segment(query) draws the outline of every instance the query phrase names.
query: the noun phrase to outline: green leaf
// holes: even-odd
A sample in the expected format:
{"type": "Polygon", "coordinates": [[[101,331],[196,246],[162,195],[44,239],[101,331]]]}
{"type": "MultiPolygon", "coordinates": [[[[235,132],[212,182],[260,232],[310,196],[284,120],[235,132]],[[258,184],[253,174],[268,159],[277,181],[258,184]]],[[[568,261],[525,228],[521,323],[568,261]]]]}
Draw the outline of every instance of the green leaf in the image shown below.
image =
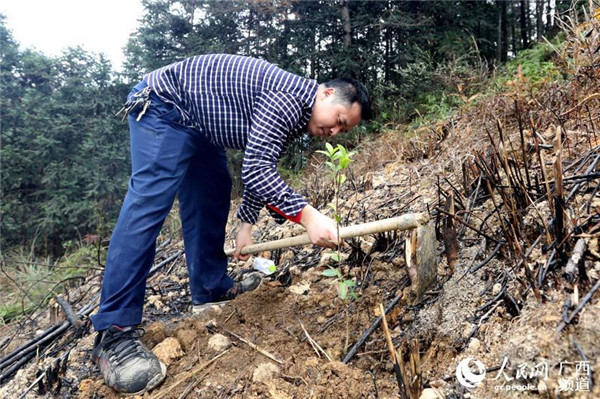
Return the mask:
{"type": "Polygon", "coordinates": [[[338,270],[331,268],[330,268],[323,271],[322,270],[322,275],[328,277],[338,277],[340,273],[339,272],[338,270]]]}
{"type": "Polygon", "coordinates": [[[354,280],[353,280],[347,279],[349,280],[345,280],[344,283],[346,286],[350,288],[350,287],[354,287],[356,284],[354,280]]]}
{"type": "Polygon", "coordinates": [[[332,160],[336,160],[344,156],[341,152],[340,153],[339,151],[334,154],[333,154],[331,158],[332,160]]]}
{"type": "Polygon", "coordinates": [[[332,254],[331,254],[330,258],[335,261],[338,262],[340,262],[341,259],[339,254],[335,253],[334,253],[332,254]]]}
{"type": "Polygon", "coordinates": [[[276,267],[275,265],[271,265],[270,267],[269,265],[269,272],[274,273],[276,271],[276,267]]]}
{"type": "Polygon", "coordinates": [[[330,154],[328,152],[321,150],[316,150],[315,152],[323,154],[329,157],[330,154]]]}
{"type": "Polygon", "coordinates": [[[335,170],[336,169],[336,165],[335,165],[331,162],[330,161],[326,161],[325,164],[333,170],[335,170]]]}
{"type": "Polygon", "coordinates": [[[330,155],[334,153],[334,149],[332,145],[331,144],[327,142],[326,144],[325,142],[325,145],[330,155]]]}
{"type": "Polygon", "coordinates": [[[348,287],[342,282],[338,282],[338,289],[339,295],[342,300],[346,300],[348,292],[348,287]]]}
{"type": "Polygon", "coordinates": [[[336,214],[335,216],[334,214],[336,222],[339,223],[341,222],[341,218],[340,216],[336,214]]]}
{"type": "Polygon", "coordinates": [[[338,174],[338,181],[340,185],[344,184],[346,182],[347,178],[344,174],[340,174],[339,176],[338,174]]]}
{"type": "Polygon", "coordinates": [[[329,203],[327,206],[335,212],[337,211],[337,209],[334,203],[329,203]]]}

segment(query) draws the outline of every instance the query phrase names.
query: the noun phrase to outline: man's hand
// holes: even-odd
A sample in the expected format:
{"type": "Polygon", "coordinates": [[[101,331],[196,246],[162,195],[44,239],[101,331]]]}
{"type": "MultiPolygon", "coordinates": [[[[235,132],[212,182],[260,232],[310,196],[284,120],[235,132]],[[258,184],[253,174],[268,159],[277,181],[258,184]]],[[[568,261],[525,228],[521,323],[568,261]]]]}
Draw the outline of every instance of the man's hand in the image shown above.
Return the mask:
{"type": "Polygon", "coordinates": [[[249,259],[250,255],[241,255],[240,253],[241,249],[249,245],[252,245],[253,243],[251,235],[252,224],[247,223],[242,221],[239,226],[236,238],[236,246],[235,251],[233,255],[234,259],[241,260],[245,261],[245,260],[249,259]]]}
{"type": "MultiPolygon", "coordinates": [[[[321,213],[309,204],[303,208],[300,222],[305,228],[312,243],[319,246],[329,248],[336,248],[338,242],[337,229],[335,221],[327,216],[321,213]]],[[[342,243],[340,239],[340,244],[342,243]]]]}

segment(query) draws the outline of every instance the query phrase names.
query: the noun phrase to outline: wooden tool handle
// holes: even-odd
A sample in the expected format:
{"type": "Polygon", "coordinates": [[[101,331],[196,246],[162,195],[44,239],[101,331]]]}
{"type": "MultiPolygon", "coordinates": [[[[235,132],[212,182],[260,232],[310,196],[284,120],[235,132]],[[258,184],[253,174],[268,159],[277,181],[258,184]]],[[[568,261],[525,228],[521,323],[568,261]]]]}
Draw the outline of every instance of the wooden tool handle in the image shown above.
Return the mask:
{"type": "MultiPolygon", "coordinates": [[[[427,223],[429,219],[427,215],[422,213],[412,213],[397,217],[380,220],[357,225],[348,226],[340,228],[340,235],[342,239],[355,237],[395,230],[406,230],[414,228],[427,223]]],[[[276,240],[244,247],[241,252],[242,255],[251,254],[260,252],[310,244],[311,242],[307,234],[303,234],[298,236],[276,240]]],[[[225,250],[226,255],[231,256],[235,250],[233,247],[225,250]]]]}

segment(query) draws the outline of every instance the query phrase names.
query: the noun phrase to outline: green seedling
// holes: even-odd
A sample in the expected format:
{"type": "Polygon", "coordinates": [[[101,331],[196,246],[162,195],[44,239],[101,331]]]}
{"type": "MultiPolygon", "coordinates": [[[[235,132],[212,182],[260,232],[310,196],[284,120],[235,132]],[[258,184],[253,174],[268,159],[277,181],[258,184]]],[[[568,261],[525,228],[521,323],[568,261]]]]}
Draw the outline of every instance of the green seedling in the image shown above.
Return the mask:
{"type": "MultiPolygon", "coordinates": [[[[336,222],[337,234],[339,238],[341,217],[338,212],[340,192],[341,186],[346,182],[347,178],[343,171],[347,169],[352,161],[351,157],[354,155],[354,152],[348,152],[345,147],[340,144],[334,147],[329,143],[325,143],[326,150],[318,150],[317,152],[325,155],[329,158],[325,163],[330,170],[332,179],[334,184],[334,202],[328,204],[328,206],[333,212],[333,217],[336,222]]],[[[330,258],[338,263],[338,268],[331,267],[321,273],[327,277],[335,277],[338,283],[337,286],[338,293],[340,298],[345,301],[348,297],[356,299],[357,295],[355,291],[355,282],[351,279],[345,278],[340,271],[341,261],[340,247],[338,244],[336,252],[330,254],[330,258]]]]}
{"type": "Polygon", "coordinates": [[[354,290],[355,286],[355,282],[351,279],[345,279],[344,277],[338,269],[331,267],[328,269],[323,271],[322,274],[327,277],[333,277],[337,278],[338,282],[337,288],[339,296],[342,300],[346,300],[349,296],[354,299],[357,299],[357,294],[354,290]]]}

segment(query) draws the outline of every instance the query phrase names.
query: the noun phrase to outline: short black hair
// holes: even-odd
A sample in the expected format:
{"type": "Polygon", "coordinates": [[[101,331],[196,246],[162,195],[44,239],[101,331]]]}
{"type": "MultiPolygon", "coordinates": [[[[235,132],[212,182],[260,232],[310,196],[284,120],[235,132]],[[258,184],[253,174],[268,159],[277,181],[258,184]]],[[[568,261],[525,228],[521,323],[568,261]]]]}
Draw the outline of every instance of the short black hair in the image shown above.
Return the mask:
{"type": "Polygon", "coordinates": [[[336,89],[336,96],[338,101],[349,105],[350,106],[357,101],[361,108],[361,120],[370,120],[373,116],[370,99],[367,90],[364,85],[355,79],[343,77],[344,78],[337,78],[323,83],[322,85],[328,88],[330,87],[336,89]]]}

